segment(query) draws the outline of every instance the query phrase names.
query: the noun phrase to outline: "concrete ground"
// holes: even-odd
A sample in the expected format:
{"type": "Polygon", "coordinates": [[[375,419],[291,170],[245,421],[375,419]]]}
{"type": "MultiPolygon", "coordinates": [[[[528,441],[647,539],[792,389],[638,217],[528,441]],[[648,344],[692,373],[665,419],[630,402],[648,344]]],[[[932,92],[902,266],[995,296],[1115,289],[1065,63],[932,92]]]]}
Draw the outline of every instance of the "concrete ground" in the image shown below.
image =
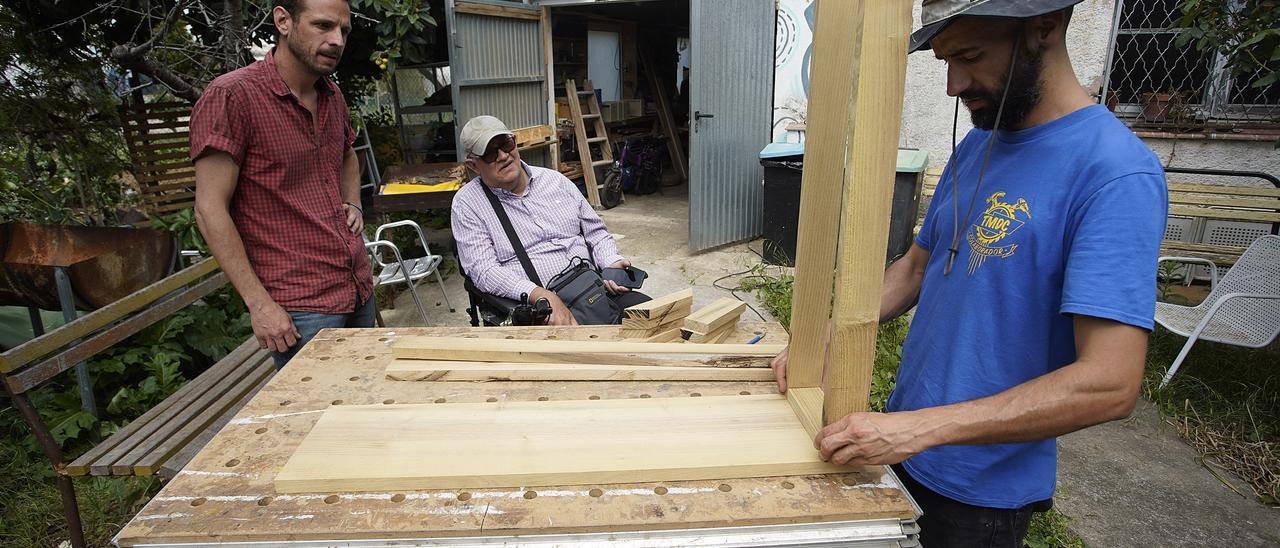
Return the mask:
{"type": "MultiPolygon", "coordinates": [[[[1201,465],[1197,451],[1181,441],[1173,428],[1161,424],[1156,408],[1142,400],[1132,418],[1084,430],[1060,438],[1059,487],[1055,507],[1071,519],[1070,527],[1091,546],[1201,546],[1205,545],[1280,546],[1280,511],[1234,493],[1201,465]]],[[[628,198],[626,203],[601,214],[623,253],[650,275],[643,290],[654,297],[693,285],[696,307],[731,294],[711,284],[719,277],[743,271],[758,263],[759,242],[732,245],[691,256],[687,246],[687,186],[664,188],[664,193],[628,198]]],[[[432,325],[468,326],[465,310],[467,298],[459,275],[446,277],[444,287],[457,312],[449,313],[434,279],[418,289],[432,325]]],[[[382,311],[388,325],[423,325],[407,291],[397,297],[394,309],[382,311]]],[[[445,230],[427,235],[435,249],[448,249],[450,234],[445,230]]],[[[772,321],[751,294],[737,293],[772,321]]],[[[1218,472],[1245,493],[1252,493],[1225,471],[1218,472]]],[[[736,277],[723,280],[722,285],[736,287],[736,277]]],[[[749,309],[743,318],[757,319],[749,309]]]]}
{"type": "MultiPolygon", "coordinates": [[[[616,239],[620,251],[649,276],[641,291],[655,297],[693,286],[695,307],[700,307],[722,297],[732,297],[731,292],[712,286],[717,278],[747,270],[761,261],[754,251],[760,251],[761,241],[730,245],[696,255],[690,253],[687,245],[688,225],[687,185],[663,188],[663,193],[628,197],[625,203],[599,213],[616,239]]],[[[465,310],[468,302],[461,276],[455,274],[444,278],[445,291],[456,312],[450,314],[434,276],[417,290],[432,326],[467,326],[470,322],[465,310]]],[[[402,292],[395,300],[394,309],[382,310],[384,320],[391,326],[423,325],[409,292],[402,292]]],[[[450,234],[445,230],[428,233],[433,252],[449,248],[450,234]]],[[[750,293],[739,291],[738,295],[768,320],[774,320],[750,293]]],[[[737,276],[721,280],[720,286],[737,288],[737,276]]],[[[762,319],[749,309],[742,316],[745,321],[762,319]]]]}

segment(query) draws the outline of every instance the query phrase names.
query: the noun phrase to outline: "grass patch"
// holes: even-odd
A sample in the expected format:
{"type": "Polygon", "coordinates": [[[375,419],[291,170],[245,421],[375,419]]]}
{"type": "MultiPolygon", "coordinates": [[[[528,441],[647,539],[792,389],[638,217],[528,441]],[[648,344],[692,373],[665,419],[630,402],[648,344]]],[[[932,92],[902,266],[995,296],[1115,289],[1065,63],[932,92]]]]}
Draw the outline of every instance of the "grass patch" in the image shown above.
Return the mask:
{"type": "MultiPolygon", "coordinates": [[[[872,411],[883,412],[888,398],[896,384],[896,375],[909,325],[906,317],[900,317],[880,325],[877,331],[875,359],[869,405],[872,411]]],[[[784,325],[790,324],[794,276],[784,271],[775,276],[768,273],[762,264],[740,281],[740,289],[753,291],[765,308],[784,325]]],[[[1034,514],[1025,541],[1027,545],[1033,548],[1066,547],[1071,548],[1085,548],[1085,543],[1068,528],[1070,518],[1052,509],[1047,512],[1034,514]]]]}
{"type": "Polygon", "coordinates": [[[1144,396],[1155,403],[1167,422],[1175,426],[1180,435],[1207,459],[1244,480],[1254,492],[1242,493],[1270,506],[1280,504],[1280,343],[1261,349],[1251,349],[1198,340],[1176,375],[1164,389],[1156,389],[1161,379],[1187,339],[1157,327],[1150,340],[1144,384],[1144,396]]]}

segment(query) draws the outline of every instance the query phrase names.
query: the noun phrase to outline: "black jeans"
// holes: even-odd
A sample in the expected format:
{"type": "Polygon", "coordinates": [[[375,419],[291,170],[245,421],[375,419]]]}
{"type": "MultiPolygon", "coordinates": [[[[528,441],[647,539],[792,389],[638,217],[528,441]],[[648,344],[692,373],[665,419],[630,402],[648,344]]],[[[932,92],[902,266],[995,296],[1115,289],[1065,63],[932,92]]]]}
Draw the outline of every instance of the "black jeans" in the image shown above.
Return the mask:
{"type": "Polygon", "coordinates": [[[610,294],[610,297],[622,310],[651,300],[649,296],[636,290],[633,290],[628,292],[622,293],[616,295],[610,294]]]}
{"type": "Polygon", "coordinates": [[[923,515],[917,522],[921,529],[919,540],[922,546],[927,548],[946,547],[995,547],[1022,548],[1032,514],[1049,510],[1052,506],[1051,499],[1030,504],[1019,509],[1006,509],[975,506],[956,501],[933,491],[918,482],[900,465],[891,466],[911,495],[923,510],[923,515]]]}

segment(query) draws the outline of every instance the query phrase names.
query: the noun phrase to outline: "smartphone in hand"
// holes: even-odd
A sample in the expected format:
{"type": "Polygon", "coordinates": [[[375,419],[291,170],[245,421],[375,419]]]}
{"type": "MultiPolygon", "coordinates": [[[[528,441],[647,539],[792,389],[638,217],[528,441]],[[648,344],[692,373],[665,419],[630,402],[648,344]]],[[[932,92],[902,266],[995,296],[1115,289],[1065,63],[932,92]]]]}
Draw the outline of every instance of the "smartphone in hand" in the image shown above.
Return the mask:
{"type": "Polygon", "coordinates": [[[644,271],[634,267],[619,268],[607,267],[602,270],[602,277],[606,280],[612,280],[620,286],[632,289],[640,289],[648,274],[644,271]]]}

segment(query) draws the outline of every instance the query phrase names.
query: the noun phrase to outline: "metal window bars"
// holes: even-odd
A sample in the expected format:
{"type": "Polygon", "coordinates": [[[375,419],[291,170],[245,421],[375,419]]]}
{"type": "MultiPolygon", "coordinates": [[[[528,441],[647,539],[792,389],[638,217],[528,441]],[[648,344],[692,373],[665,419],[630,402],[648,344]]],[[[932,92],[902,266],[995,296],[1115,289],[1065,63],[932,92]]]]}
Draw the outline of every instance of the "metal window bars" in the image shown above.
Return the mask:
{"type": "Polygon", "coordinates": [[[1280,83],[1258,88],[1251,85],[1265,74],[1265,68],[1260,68],[1247,75],[1234,74],[1231,66],[1232,60],[1220,53],[1197,50],[1193,41],[1179,48],[1175,42],[1182,29],[1172,27],[1181,16],[1180,0],[1117,0],[1103,84],[1100,97],[1122,119],[1133,126],[1156,130],[1203,129],[1225,131],[1280,128],[1280,83]]]}

